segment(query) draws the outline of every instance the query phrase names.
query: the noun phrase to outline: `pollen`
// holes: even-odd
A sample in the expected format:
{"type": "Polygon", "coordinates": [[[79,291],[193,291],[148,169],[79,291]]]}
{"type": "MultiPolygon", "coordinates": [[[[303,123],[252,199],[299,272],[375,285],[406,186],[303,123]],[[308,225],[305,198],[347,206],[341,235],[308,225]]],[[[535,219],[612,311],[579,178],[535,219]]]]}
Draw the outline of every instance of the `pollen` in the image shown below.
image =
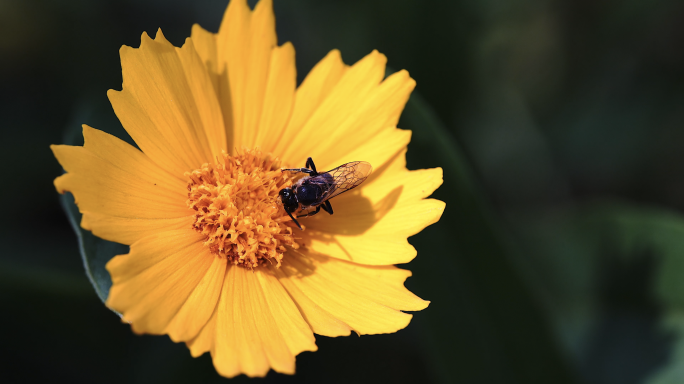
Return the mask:
{"type": "Polygon", "coordinates": [[[205,235],[204,245],[215,255],[226,258],[234,264],[250,268],[255,268],[268,262],[279,267],[287,247],[300,248],[293,234],[293,227],[287,224],[291,221],[280,202],[279,191],[292,185],[292,178],[281,172],[279,160],[268,155],[263,155],[259,149],[247,149],[233,156],[224,152],[214,164],[204,163],[201,168],[184,174],[191,180],[188,184],[188,207],[195,211],[193,229],[205,235]]]}

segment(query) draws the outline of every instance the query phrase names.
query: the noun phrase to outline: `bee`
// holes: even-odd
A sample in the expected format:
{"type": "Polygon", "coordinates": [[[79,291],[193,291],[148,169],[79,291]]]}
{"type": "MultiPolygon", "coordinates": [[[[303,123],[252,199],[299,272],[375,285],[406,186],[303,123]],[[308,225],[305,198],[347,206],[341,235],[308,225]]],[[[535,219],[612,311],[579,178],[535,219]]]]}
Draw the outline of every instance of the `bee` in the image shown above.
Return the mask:
{"type": "Polygon", "coordinates": [[[308,157],[304,168],[282,169],[280,170],[308,174],[296,182],[292,187],[280,190],[279,194],[285,210],[301,231],[303,229],[292,213],[300,207],[305,210],[315,207],[315,211],[311,211],[303,215],[298,215],[297,218],[312,216],[319,213],[322,208],[332,216],[333,210],[329,200],[338,195],[355,188],[365,181],[372,171],[372,167],[370,163],[363,161],[356,161],[343,164],[326,172],[318,173],[311,157],[308,157]]]}

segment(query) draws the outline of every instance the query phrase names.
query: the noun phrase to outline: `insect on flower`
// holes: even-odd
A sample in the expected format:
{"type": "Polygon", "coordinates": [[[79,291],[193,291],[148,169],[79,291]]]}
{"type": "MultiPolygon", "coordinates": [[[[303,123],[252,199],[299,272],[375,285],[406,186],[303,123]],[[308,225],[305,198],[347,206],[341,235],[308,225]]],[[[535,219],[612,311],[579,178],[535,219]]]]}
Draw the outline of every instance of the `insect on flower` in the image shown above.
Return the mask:
{"type": "Polygon", "coordinates": [[[372,171],[372,167],[370,163],[363,161],[356,161],[343,164],[329,171],[318,173],[312,158],[308,157],[304,168],[298,168],[282,169],[281,171],[299,172],[308,174],[296,182],[292,188],[284,188],[279,193],[285,210],[301,231],[302,227],[292,214],[300,207],[304,210],[315,207],[315,210],[302,215],[298,215],[297,218],[312,216],[320,212],[321,208],[332,215],[333,209],[329,200],[338,195],[355,188],[365,181],[372,171]]]}
{"type": "MultiPolygon", "coordinates": [[[[143,32],[139,48],[121,47],[122,88],[107,93],[116,114],[136,146],[91,127],[83,126],[84,146],[55,145],[50,147],[66,172],[55,179],[56,191],[72,193],[82,214],[81,227],[103,239],[130,246],[130,253],[113,256],[105,266],[112,280],[105,305],[119,313],[136,334],[168,335],[172,341],[185,343],[194,358],[209,352],[217,372],[224,377],[265,377],[271,368],[277,373],[294,374],[299,353],[318,350],[314,334],[329,337],[394,333],[408,326],[414,314],[430,305],[403,286],[411,272],[393,265],[409,263],[418,254],[406,239],[439,220],[446,203],[427,197],[443,183],[442,169],[407,170],[405,156],[412,132],[397,128],[400,115],[416,83],[404,69],[386,76],[386,56],[374,50],[352,65],[345,64],[338,49],[330,51],[298,84],[293,44],[278,44],[272,1],[231,0],[217,34],[195,25],[182,47],[174,47],[159,30],[153,39],[143,32]],[[335,201],[335,209],[347,213],[332,220],[309,220],[306,234],[293,231],[298,214],[332,213],[331,198],[355,187],[364,197],[363,203],[343,197],[335,201]],[[307,156],[315,157],[323,169],[338,167],[319,174],[310,158],[305,168],[283,169],[280,165],[305,160],[307,156]],[[373,164],[372,182],[366,182],[373,164]],[[367,161],[349,162],[353,157],[367,161]]],[[[98,288],[108,283],[106,272],[93,274],[98,288]]]]}

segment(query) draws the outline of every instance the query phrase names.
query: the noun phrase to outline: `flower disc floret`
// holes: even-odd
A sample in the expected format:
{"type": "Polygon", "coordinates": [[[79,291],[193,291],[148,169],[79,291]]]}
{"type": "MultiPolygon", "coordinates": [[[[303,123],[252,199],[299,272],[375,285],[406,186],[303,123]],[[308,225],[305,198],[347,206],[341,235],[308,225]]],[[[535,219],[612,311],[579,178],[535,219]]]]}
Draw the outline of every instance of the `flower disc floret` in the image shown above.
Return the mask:
{"type": "Polygon", "coordinates": [[[233,264],[253,268],[268,262],[279,266],[288,246],[297,249],[299,245],[293,235],[293,228],[285,224],[290,220],[279,199],[278,191],[291,185],[293,181],[280,170],[280,163],[278,159],[263,155],[258,149],[246,150],[233,156],[224,152],[215,164],[204,163],[201,168],[185,174],[189,178],[187,206],[197,212],[194,216],[193,229],[205,235],[204,245],[215,255],[226,258],[233,264]]]}

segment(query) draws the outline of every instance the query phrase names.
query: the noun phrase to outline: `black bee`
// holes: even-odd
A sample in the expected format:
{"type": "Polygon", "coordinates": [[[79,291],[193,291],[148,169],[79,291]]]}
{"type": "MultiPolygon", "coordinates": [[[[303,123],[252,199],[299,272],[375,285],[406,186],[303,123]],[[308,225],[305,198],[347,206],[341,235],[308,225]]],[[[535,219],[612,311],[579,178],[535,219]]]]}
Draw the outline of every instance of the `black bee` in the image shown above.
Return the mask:
{"type": "Polygon", "coordinates": [[[303,210],[314,207],[317,209],[306,214],[297,216],[297,218],[312,216],[320,212],[321,208],[332,215],[333,209],[329,201],[333,197],[357,187],[371,174],[372,166],[368,162],[358,161],[346,163],[326,172],[318,173],[311,157],[306,160],[305,168],[282,169],[282,171],[300,172],[308,174],[295,183],[292,188],[284,188],[279,193],[285,210],[297,226],[302,229],[301,225],[292,214],[301,206],[303,210]]]}

